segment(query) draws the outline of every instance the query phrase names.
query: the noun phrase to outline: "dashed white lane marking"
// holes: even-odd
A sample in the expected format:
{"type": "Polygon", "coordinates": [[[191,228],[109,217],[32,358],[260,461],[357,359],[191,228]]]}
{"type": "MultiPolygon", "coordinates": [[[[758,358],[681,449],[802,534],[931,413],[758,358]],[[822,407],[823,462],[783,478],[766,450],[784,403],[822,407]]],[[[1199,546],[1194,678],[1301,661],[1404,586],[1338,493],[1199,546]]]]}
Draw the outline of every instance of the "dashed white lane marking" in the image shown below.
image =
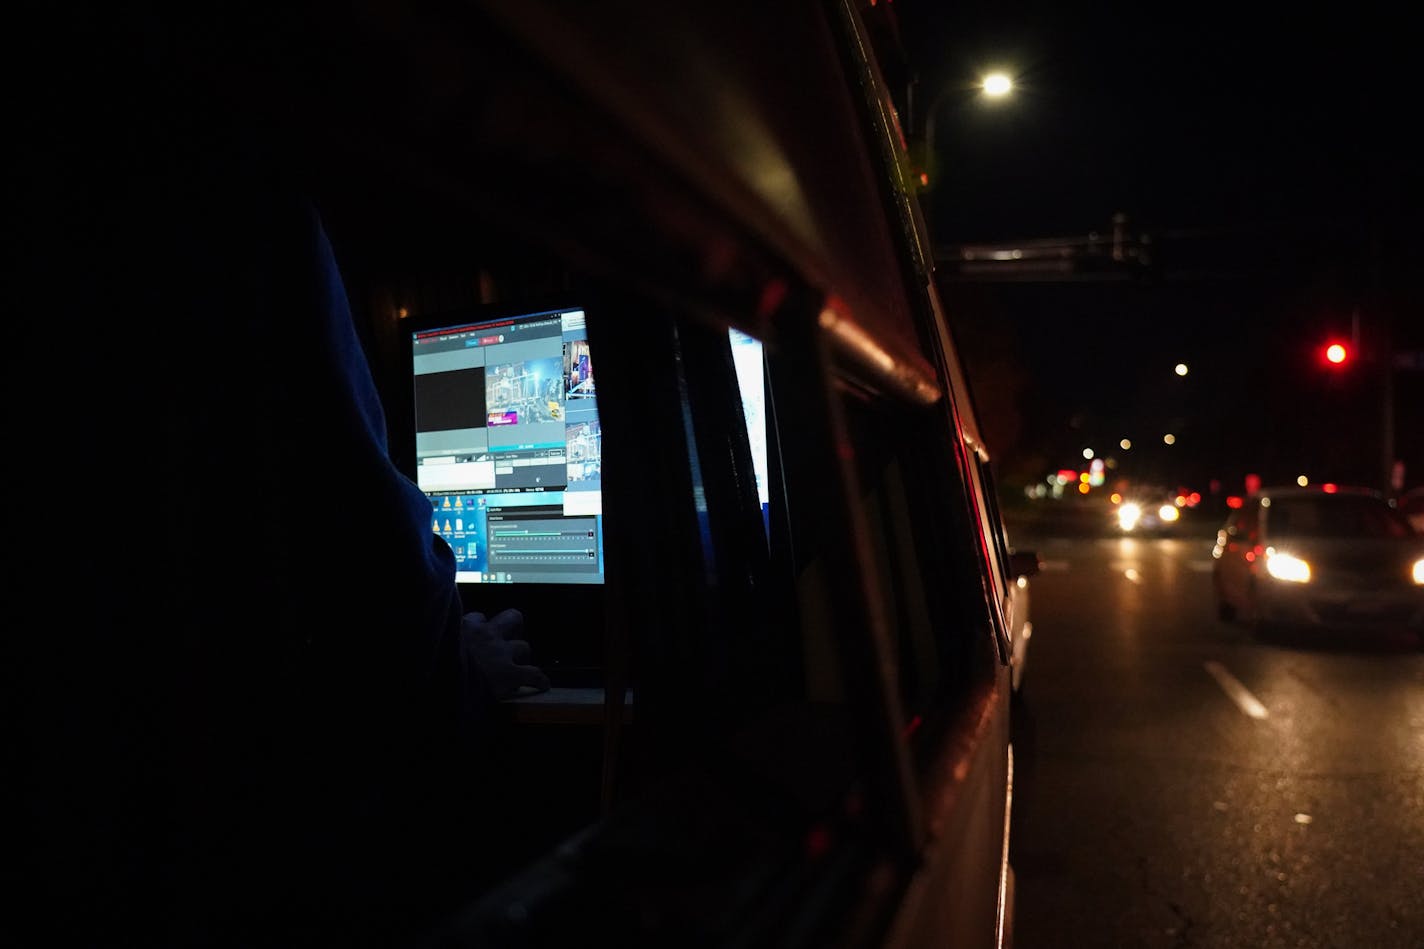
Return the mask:
{"type": "Polygon", "coordinates": [[[1264,719],[1268,717],[1268,710],[1253,694],[1220,663],[1208,660],[1204,665],[1205,669],[1217,682],[1230,699],[1247,715],[1256,719],[1264,719]]]}
{"type": "Polygon", "coordinates": [[[1058,572],[1067,571],[1070,565],[1068,560],[1049,560],[1045,559],[1040,561],[1040,571],[1053,571],[1058,572]]]}
{"type": "Polygon", "coordinates": [[[1203,573],[1211,572],[1213,569],[1213,561],[1207,560],[1205,561],[1189,561],[1187,564],[1188,569],[1194,572],[1203,573]]]}

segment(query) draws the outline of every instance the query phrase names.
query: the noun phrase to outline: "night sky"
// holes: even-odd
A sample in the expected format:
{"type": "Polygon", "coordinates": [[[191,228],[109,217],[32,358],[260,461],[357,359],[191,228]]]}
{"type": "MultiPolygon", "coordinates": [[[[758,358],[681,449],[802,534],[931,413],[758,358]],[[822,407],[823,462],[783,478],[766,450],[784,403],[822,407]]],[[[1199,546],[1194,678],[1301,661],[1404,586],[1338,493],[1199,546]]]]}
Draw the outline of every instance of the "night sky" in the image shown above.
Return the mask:
{"type": "Polygon", "coordinates": [[[1129,232],[1150,238],[1154,266],[1118,281],[996,282],[945,280],[945,295],[972,370],[990,441],[1007,482],[1082,463],[1082,448],[1119,455],[1125,474],[1204,489],[1213,478],[1234,489],[1248,471],[1272,483],[1309,477],[1385,485],[1385,404],[1392,405],[1395,455],[1406,462],[1406,487],[1424,481],[1424,371],[1393,371],[1393,400],[1385,400],[1385,367],[1396,353],[1424,350],[1424,298],[1415,275],[1424,253],[1419,155],[1413,144],[1421,83],[1408,15],[1357,4],[1331,7],[1329,16],[1301,6],[1268,10],[1252,4],[1057,4],[1038,12],[1013,4],[892,0],[915,82],[910,130],[923,130],[923,107],[946,90],[936,111],[936,178],[923,196],[936,245],[1109,235],[1114,213],[1126,213],[1129,232]],[[1013,73],[1019,86],[1013,98],[987,107],[970,85],[991,66],[1013,73]],[[1361,358],[1344,371],[1328,371],[1317,353],[1332,333],[1348,339],[1357,325],[1361,358]],[[1179,436],[1171,450],[1160,441],[1167,430],[1179,436]],[[1124,436],[1135,443],[1132,454],[1116,450],[1124,436]],[[1190,365],[1185,379],[1172,372],[1177,361],[1190,365]]]}

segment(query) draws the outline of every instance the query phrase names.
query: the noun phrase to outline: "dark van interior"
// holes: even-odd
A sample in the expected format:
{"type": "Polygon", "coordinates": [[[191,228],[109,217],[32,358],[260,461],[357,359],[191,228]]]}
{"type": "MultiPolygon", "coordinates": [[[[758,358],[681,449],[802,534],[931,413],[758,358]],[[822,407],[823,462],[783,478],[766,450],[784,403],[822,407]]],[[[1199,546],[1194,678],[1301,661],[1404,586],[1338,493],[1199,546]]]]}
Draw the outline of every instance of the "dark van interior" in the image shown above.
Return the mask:
{"type": "Polygon", "coordinates": [[[772,4],[374,3],[235,16],[236,30],[198,10],[164,18],[177,67],[282,159],[321,213],[385,410],[392,458],[413,472],[416,438],[408,350],[411,327],[575,300],[585,310],[601,420],[605,576],[601,584],[465,583],[467,610],[521,610],[536,661],[549,660],[554,689],[505,702],[486,773],[494,815],[484,846],[450,885],[448,912],[406,944],[532,946],[593,936],[608,945],[1005,945],[1012,911],[1007,863],[1008,703],[1003,548],[953,339],[935,296],[924,231],[897,157],[898,128],[883,73],[896,67],[871,3],[802,1],[772,4]],[[753,445],[730,330],[762,343],[765,444],[753,445]],[[767,462],[760,499],[755,457],[763,447],[767,462]]]}

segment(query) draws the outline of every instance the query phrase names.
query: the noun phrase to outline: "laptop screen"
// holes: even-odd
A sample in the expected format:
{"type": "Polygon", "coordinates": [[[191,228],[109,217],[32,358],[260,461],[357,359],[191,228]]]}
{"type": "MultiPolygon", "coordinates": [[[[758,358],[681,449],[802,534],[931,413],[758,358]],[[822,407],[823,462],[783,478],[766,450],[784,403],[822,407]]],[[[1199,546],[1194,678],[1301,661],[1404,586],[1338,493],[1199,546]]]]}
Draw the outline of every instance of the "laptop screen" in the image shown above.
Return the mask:
{"type": "Polygon", "coordinates": [[[409,333],[413,378],[416,482],[433,503],[433,530],[447,540],[456,555],[458,583],[603,584],[604,566],[600,466],[601,435],[594,380],[582,308],[525,311],[475,322],[454,320],[434,327],[427,321],[409,333]]]}

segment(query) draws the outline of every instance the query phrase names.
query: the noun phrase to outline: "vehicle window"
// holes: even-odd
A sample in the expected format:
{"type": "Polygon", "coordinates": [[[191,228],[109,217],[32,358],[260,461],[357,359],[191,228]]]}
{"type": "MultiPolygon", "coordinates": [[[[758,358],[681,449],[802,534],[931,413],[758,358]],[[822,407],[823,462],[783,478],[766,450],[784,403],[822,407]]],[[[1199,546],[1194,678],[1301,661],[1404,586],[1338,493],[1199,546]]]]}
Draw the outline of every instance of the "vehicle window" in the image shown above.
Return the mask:
{"type": "Polygon", "coordinates": [[[940,652],[935,641],[919,558],[916,551],[901,468],[898,461],[892,461],[874,475],[865,502],[872,540],[877,549],[875,560],[881,586],[892,608],[892,622],[897,633],[902,701],[911,709],[921,705],[938,686],[940,679],[940,652]]]}
{"type": "Polygon", "coordinates": [[[954,473],[956,464],[946,439],[933,433],[942,416],[933,411],[915,411],[852,398],[848,400],[847,423],[856,451],[878,583],[887,604],[898,659],[900,694],[908,717],[928,713],[939,697],[960,691],[976,672],[976,657],[992,642],[983,579],[975,553],[964,539],[973,536],[966,515],[954,503],[967,494],[954,473]]]}
{"type": "Polygon", "coordinates": [[[1319,497],[1274,499],[1269,509],[1269,529],[1273,536],[1317,537],[1326,538],[1405,537],[1412,533],[1406,521],[1385,503],[1375,498],[1323,495],[1319,497]]]}

